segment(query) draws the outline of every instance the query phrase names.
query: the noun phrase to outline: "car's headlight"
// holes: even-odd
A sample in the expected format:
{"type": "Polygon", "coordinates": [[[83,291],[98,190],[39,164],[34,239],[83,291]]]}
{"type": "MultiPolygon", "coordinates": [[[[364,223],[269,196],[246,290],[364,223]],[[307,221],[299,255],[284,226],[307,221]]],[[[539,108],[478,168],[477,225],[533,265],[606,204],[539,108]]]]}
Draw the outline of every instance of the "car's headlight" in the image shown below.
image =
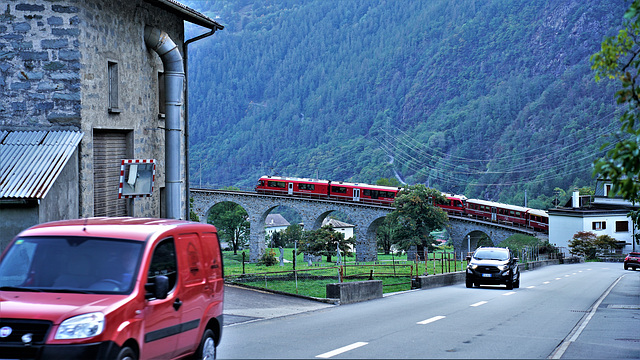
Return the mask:
{"type": "Polygon", "coordinates": [[[506,265],[502,265],[498,266],[498,268],[500,271],[504,271],[508,269],[508,266],[506,265]]]}
{"type": "Polygon", "coordinates": [[[55,335],[55,339],[75,339],[86,338],[96,336],[102,333],[104,329],[105,321],[104,315],[100,312],[95,312],[77,316],[67,319],[61,323],[55,335]]]}
{"type": "Polygon", "coordinates": [[[467,267],[473,270],[474,270],[479,266],[475,264],[471,264],[467,267]]]}

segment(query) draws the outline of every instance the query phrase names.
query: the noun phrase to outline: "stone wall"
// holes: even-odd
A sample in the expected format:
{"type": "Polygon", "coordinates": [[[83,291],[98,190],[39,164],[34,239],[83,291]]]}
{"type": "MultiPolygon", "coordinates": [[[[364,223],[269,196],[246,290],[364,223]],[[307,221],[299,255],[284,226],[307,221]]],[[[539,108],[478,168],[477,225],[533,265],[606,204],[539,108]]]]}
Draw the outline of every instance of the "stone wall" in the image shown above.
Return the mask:
{"type": "MultiPolygon", "coordinates": [[[[81,0],[8,0],[0,4],[0,129],[21,130],[82,130],[84,135],[78,151],[80,192],[79,199],[79,217],[93,216],[93,134],[96,129],[126,132],[131,140],[131,158],[157,159],[156,181],[152,197],[127,200],[133,216],[160,217],[160,190],[164,185],[164,119],[159,116],[158,93],[158,74],[163,68],[162,62],[156,53],[145,46],[143,34],[146,25],[154,26],[168,33],[181,51],[184,37],[182,20],[142,0],[81,0]],[[108,62],[118,63],[119,112],[108,112],[108,62]]],[[[181,157],[181,178],[185,175],[185,144],[182,140],[181,157]]],[[[181,192],[182,207],[185,207],[185,194],[181,192]]]]}

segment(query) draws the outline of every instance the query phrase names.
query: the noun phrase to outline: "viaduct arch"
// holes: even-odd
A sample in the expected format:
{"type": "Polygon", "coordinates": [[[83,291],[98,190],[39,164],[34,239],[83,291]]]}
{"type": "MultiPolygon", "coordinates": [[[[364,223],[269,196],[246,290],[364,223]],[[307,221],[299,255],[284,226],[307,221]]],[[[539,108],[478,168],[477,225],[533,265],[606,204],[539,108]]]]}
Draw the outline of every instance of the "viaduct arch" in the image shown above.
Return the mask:
{"type": "MultiPolygon", "coordinates": [[[[362,262],[373,261],[377,260],[376,229],[393,209],[393,207],[360,203],[351,203],[309,198],[266,195],[250,192],[221,190],[191,189],[190,193],[193,200],[192,209],[199,217],[201,222],[206,222],[207,216],[211,208],[218,203],[229,201],[242,206],[247,212],[250,224],[250,262],[256,262],[266,250],[264,225],[267,215],[276,207],[280,205],[292,208],[300,214],[307,230],[312,230],[320,228],[323,221],[329,214],[335,211],[339,211],[347,215],[355,225],[356,243],[356,260],[362,262]]],[[[543,237],[548,235],[534,232],[530,229],[516,227],[458,216],[449,215],[450,226],[449,230],[456,252],[465,251],[471,251],[477,247],[477,242],[482,233],[486,234],[496,246],[514,233],[521,233],[539,237],[543,237]]]]}

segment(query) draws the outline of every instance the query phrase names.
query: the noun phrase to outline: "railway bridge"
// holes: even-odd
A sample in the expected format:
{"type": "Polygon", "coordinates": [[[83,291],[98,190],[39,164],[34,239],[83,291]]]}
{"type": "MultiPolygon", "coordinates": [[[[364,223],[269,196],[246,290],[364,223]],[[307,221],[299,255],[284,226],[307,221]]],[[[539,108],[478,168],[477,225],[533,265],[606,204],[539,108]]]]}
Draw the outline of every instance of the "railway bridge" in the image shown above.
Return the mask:
{"type": "MultiPolygon", "coordinates": [[[[266,234],[264,227],[267,215],[277,206],[285,206],[296,210],[301,216],[307,230],[312,230],[320,228],[323,221],[329,214],[337,210],[348,216],[355,227],[356,241],[356,261],[377,261],[376,230],[385,218],[394,208],[389,206],[301,197],[266,195],[253,192],[203,189],[190,189],[190,193],[193,200],[192,209],[199,217],[201,222],[206,222],[210,209],[215,205],[221,202],[233,202],[244,208],[247,212],[250,225],[250,236],[249,245],[251,262],[257,261],[266,250],[265,238],[266,234]]],[[[514,233],[522,233],[537,236],[531,229],[522,228],[462,217],[450,215],[450,232],[456,251],[468,251],[475,248],[482,233],[486,234],[496,245],[514,233]]]]}

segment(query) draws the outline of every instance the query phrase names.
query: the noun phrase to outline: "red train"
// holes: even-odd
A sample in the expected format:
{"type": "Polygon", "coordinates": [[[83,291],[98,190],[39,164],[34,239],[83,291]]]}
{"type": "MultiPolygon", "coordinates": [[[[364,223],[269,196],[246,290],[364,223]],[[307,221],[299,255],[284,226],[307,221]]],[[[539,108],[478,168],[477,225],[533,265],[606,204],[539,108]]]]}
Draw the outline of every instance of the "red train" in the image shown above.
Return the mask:
{"type": "MultiPolygon", "coordinates": [[[[393,187],[312,179],[266,176],[259,179],[255,188],[256,192],[263,194],[301,196],[386,205],[391,205],[401,188],[393,187]]],[[[548,232],[548,216],[545,211],[481,200],[468,199],[464,196],[443,193],[445,200],[436,204],[452,215],[467,216],[498,222],[516,224],[533,228],[539,231],[548,232]]]]}

